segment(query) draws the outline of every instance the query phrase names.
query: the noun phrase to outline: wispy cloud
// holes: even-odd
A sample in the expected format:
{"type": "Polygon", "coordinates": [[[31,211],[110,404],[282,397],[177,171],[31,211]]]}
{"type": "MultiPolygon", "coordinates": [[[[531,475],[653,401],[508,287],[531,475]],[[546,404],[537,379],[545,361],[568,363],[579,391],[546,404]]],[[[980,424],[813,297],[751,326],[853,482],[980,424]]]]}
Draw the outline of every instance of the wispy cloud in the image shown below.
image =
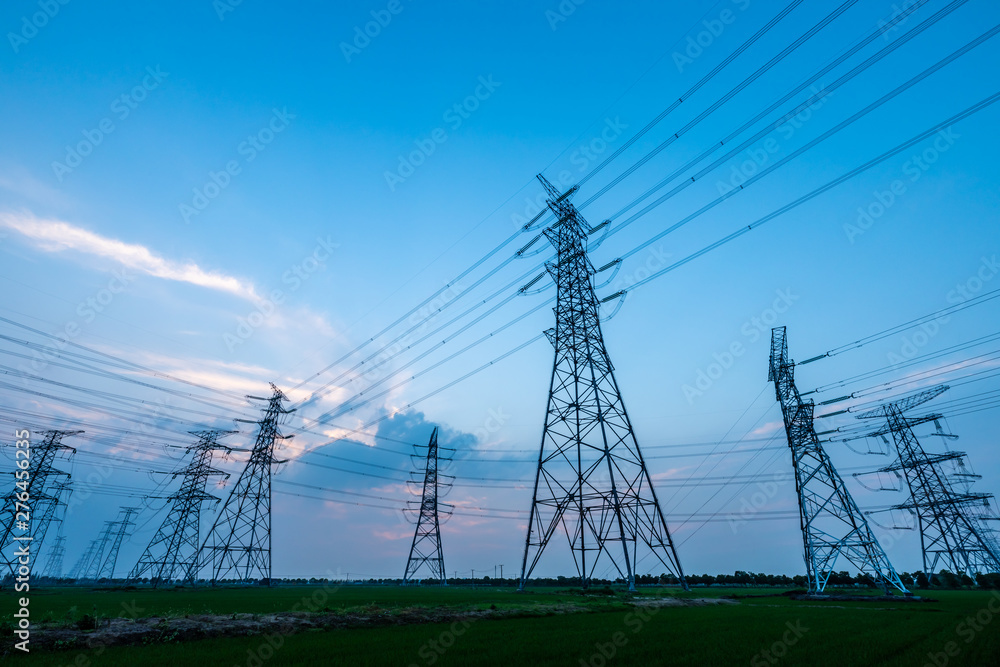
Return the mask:
{"type": "Polygon", "coordinates": [[[69,250],[109,259],[130,269],[163,279],[187,283],[210,289],[229,293],[247,300],[256,301],[260,298],[253,284],[247,281],[215,271],[206,270],[194,263],[171,260],[158,255],[143,245],[128,243],[103,236],[61,220],[41,219],[29,213],[0,213],[0,226],[13,230],[23,235],[38,248],[47,252],[60,252],[69,250]]]}

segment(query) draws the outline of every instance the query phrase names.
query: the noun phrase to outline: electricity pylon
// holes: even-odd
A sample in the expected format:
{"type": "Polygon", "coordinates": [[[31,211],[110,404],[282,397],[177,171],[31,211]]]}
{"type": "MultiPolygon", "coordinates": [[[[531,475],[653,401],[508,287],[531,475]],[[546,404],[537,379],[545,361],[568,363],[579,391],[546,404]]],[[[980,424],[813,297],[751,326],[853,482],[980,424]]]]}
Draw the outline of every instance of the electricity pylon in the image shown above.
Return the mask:
{"type": "Polygon", "coordinates": [[[79,577],[85,580],[95,580],[99,579],[102,564],[103,564],[107,547],[112,538],[113,533],[116,525],[115,521],[105,521],[103,529],[92,550],[90,550],[90,559],[85,565],[79,577]]]}
{"type": "Polygon", "coordinates": [[[120,510],[120,518],[111,524],[114,535],[110,549],[102,564],[98,573],[97,579],[113,579],[116,566],[121,547],[128,534],[128,529],[134,525],[131,521],[132,516],[140,511],[138,507],[125,507],[120,510]]]}
{"type": "Polygon", "coordinates": [[[188,448],[192,458],[187,466],[173,474],[174,478],[182,475],[184,480],[180,489],[169,497],[171,509],[127,578],[132,581],[149,577],[153,587],[176,578],[184,578],[195,562],[200,544],[200,512],[203,504],[207,501],[219,502],[219,498],[206,492],[206,487],[210,477],[215,476],[228,480],[229,474],[211,467],[214,451],[221,451],[227,455],[235,450],[218,442],[218,438],[235,432],[233,431],[208,430],[191,433],[200,438],[197,443],[188,448]]]}
{"type": "MultiPolygon", "coordinates": [[[[36,556],[40,555],[47,534],[52,523],[62,523],[63,517],[58,517],[59,509],[67,506],[67,501],[72,491],[70,481],[58,481],[43,496],[36,506],[36,513],[41,506],[41,512],[35,525],[33,533],[32,548],[36,556]]],[[[32,570],[37,563],[37,560],[33,559],[31,564],[32,570]]]]}
{"type": "Polygon", "coordinates": [[[819,441],[814,426],[814,402],[802,400],[794,380],[794,362],[789,359],[786,328],[780,327],[772,329],[769,380],[774,382],[777,399],[781,407],[788,443],[791,450],[799,507],[809,594],[823,594],[839,557],[845,558],[861,572],[870,575],[889,595],[891,587],[910,595],[872,531],[866,518],[858,507],[819,441]]]}
{"type": "Polygon", "coordinates": [[[408,583],[423,565],[427,565],[433,577],[439,580],[442,585],[447,585],[440,529],[439,512],[441,505],[439,501],[439,461],[438,428],[435,427],[429,440],[423,479],[422,491],[415,531],[404,575],[404,584],[408,583]]]}
{"type": "Polygon", "coordinates": [[[74,580],[83,579],[87,569],[94,556],[96,550],[101,538],[93,539],[89,544],[87,548],[70,571],[68,577],[74,580]]]}
{"type": "MultiPolygon", "coordinates": [[[[84,431],[65,431],[51,430],[36,434],[44,436],[41,443],[30,445],[30,458],[21,460],[28,460],[27,479],[16,478],[14,489],[3,496],[0,511],[0,557],[4,566],[0,576],[14,575],[19,567],[18,557],[13,555],[16,538],[30,537],[31,551],[37,555],[44,533],[40,528],[47,530],[49,520],[45,520],[45,510],[48,504],[59,501],[55,478],[61,476],[69,478],[69,474],[54,467],[56,456],[63,451],[75,453],[75,449],[61,443],[63,437],[80,434],[84,431]],[[29,520],[23,521],[23,507],[19,506],[17,494],[27,492],[29,520]]],[[[25,469],[18,468],[19,473],[25,469]]]]}
{"type": "Polygon", "coordinates": [[[687,587],[678,556],[623,402],[601,331],[598,300],[592,283],[595,270],[588,257],[587,242],[592,229],[569,200],[576,187],[561,195],[542,175],[537,176],[549,196],[547,204],[558,220],[542,232],[557,251],[557,261],[545,265],[557,287],[556,326],[545,333],[556,350],[519,584],[522,590],[556,530],[565,531],[582,587],[587,588],[599,563],[607,560],[634,591],[640,541],[657,560],[687,587]]]}
{"type": "Polygon", "coordinates": [[[931,581],[940,562],[954,573],[969,575],[974,581],[976,574],[983,572],[1000,572],[1000,555],[994,535],[985,525],[983,508],[989,509],[992,495],[959,490],[943,466],[946,462],[961,462],[967,455],[963,452],[950,452],[943,454],[927,454],[912,430],[916,426],[943,418],[940,414],[917,417],[906,417],[905,412],[938,396],[947,390],[948,386],[938,386],[858,415],[858,419],[885,418],[886,426],[868,436],[891,434],[899,457],[896,463],[882,470],[886,472],[903,472],[910,494],[909,499],[893,509],[910,511],[916,515],[919,527],[924,571],[931,581]]]}
{"type": "Polygon", "coordinates": [[[271,553],[271,473],[274,466],[283,462],[274,458],[275,441],[292,437],[278,433],[279,419],[294,410],[285,410],[281,405],[288,398],[272,383],[273,395],[269,398],[247,396],[251,399],[268,401],[262,417],[257,423],[258,433],[247,464],[215,520],[187,576],[192,581],[196,579],[197,571],[206,566],[211,569],[211,583],[230,578],[243,582],[257,581],[270,586],[272,568],[271,553]]]}
{"type": "Polygon", "coordinates": [[[43,576],[56,579],[62,577],[63,563],[65,552],[65,548],[64,544],[66,539],[64,535],[57,535],[55,539],[55,543],[49,553],[43,572],[43,576]]]}

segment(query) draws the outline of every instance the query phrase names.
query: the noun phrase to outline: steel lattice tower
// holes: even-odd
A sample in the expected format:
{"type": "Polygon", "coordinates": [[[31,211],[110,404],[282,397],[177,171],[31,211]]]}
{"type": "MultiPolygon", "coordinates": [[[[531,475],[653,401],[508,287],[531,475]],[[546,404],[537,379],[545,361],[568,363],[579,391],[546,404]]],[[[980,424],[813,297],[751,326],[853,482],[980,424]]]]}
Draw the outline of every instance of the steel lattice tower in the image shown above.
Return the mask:
{"type": "Polygon", "coordinates": [[[200,544],[200,510],[206,501],[220,502],[218,498],[205,491],[210,477],[215,476],[228,480],[229,474],[210,466],[216,450],[229,454],[233,449],[218,442],[218,438],[235,432],[211,430],[191,433],[199,438],[199,442],[188,448],[192,458],[187,466],[173,474],[174,478],[182,476],[184,480],[180,489],[168,498],[172,504],[167,515],[127,578],[134,581],[148,576],[154,588],[163,582],[185,577],[194,564],[200,544]]]}
{"type": "MultiPolygon", "coordinates": [[[[46,509],[54,503],[51,510],[54,512],[59,502],[59,494],[63,487],[54,483],[54,478],[61,476],[69,478],[69,474],[53,467],[58,454],[65,451],[73,454],[77,450],[61,443],[63,437],[80,434],[84,431],[63,431],[54,430],[38,433],[44,437],[40,444],[33,444],[30,461],[29,476],[25,490],[29,496],[33,515],[28,523],[32,553],[37,555],[51,519],[45,519],[46,509]]],[[[23,530],[17,530],[16,510],[16,494],[22,490],[15,487],[15,491],[5,494],[2,499],[3,505],[0,509],[0,554],[4,568],[1,576],[14,574],[18,566],[17,558],[13,556],[15,537],[25,534],[23,530]]]]}
{"type": "Polygon", "coordinates": [[[258,433],[246,467],[241,474],[209,532],[187,577],[193,581],[201,567],[210,566],[212,583],[229,578],[244,582],[256,580],[270,586],[271,572],[271,475],[273,466],[283,462],[274,458],[275,441],[287,438],[278,432],[279,421],[284,415],[294,411],[284,409],[281,404],[288,398],[272,383],[273,395],[269,398],[247,396],[252,399],[268,401],[262,417],[258,422],[258,433]]]}
{"type": "MultiPolygon", "coordinates": [[[[43,508],[34,528],[32,544],[33,551],[37,556],[41,554],[45,538],[52,523],[61,523],[63,519],[57,516],[59,508],[66,507],[68,498],[71,493],[71,486],[69,481],[61,481],[55,483],[52,488],[45,494],[40,502],[36,501],[43,508]]],[[[33,558],[31,565],[33,570],[38,560],[33,558]]]]}
{"type": "Polygon", "coordinates": [[[522,590],[556,530],[565,532],[582,586],[587,588],[600,561],[607,560],[634,591],[639,542],[643,543],[661,564],[686,584],[677,553],[628,416],[601,333],[598,302],[593,285],[594,269],[588,257],[587,240],[592,229],[569,200],[576,187],[561,195],[542,175],[537,176],[549,195],[548,206],[558,219],[543,233],[557,251],[557,261],[545,265],[557,287],[556,326],[545,333],[556,350],[519,584],[522,590]]]}
{"type": "Polygon", "coordinates": [[[134,525],[131,521],[131,517],[140,510],[136,507],[128,507],[120,509],[120,518],[111,524],[114,532],[114,536],[111,547],[98,572],[97,579],[113,579],[119,553],[122,545],[128,534],[128,529],[134,525]]]}
{"type": "Polygon", "coordinates": [[[107,547],[112,538],[116,523],[115,521],[105,521],[103,529],[98,539],[92,544],[92,548],[88,549],[90,559],[85,564],[81,571],[80,578],[87,580],[96,580],[99,578],[107,547]]]}
{"type": "Polygon", "coordinates": [[[434,427],[428,445],[421,497],[415,531],[404,575],[404,584],[408,583],[423,565],[427,565],[433,577],[439,580],[442,585],[447,585],[440,530],[439,511],[439,461],[438,428],[434,427]]]}
{"type": "Polygon", "coordinates": [[[57,535],[53,547],[48,556],[43,572],[43,576],[56,579],[61,578],[63,567],[63,562],[65,554],[65,548],[64,544],[66,539],[64,535],[57,535]]]}
{"type": "Polygon", "coordinates": [[[91,541],[85,551],[74,565],[68,574],[69,578],[74,580],[83,578],[89,564],[92,560],[101,538],[98,538],[91,541]]]}
{"type": "Polygon", "coordinates": [[[910,595],[872,531],[866,518],[858,507],[819,441],[814,426],[814,402],[802,400],[794,381],[794,362],[789,359],[786,329],[782,327],[772,329],[769,380],[774,382],[777,399],[781,407],[788,443],[791,450],[799,506],[809,593],[822,594],[838,560],[842,555],[861,572],[868,574],[890,594],[890,587],[910,595]]]}
{"type": "Polygon", "coordinates": [[[954,573],[967,575],[975,580],[975,575],[982,572],[1000,572],[1000,551],[991,530],[986,526],[981,508],[988,508],[992,494],[959,491],[942,465],[949,461],[962,461],[967,455],[963,452],[951,452],[943,454],[927,454],[912,430],[915,426],[940,419],[939,414],[910,418],[903,413],[938,396],[947,390],[948,386],[938,386],[858,415],[858,419],[885,418],[887,425],[869,436],[891,434],[899,457],[896,463],[882,470],[886,472],[903,472],[910,494],[908,501],[893,508],[909,511],[916,515],[919,527],[924,571],[931,580],[940,561],[954,573]]]}

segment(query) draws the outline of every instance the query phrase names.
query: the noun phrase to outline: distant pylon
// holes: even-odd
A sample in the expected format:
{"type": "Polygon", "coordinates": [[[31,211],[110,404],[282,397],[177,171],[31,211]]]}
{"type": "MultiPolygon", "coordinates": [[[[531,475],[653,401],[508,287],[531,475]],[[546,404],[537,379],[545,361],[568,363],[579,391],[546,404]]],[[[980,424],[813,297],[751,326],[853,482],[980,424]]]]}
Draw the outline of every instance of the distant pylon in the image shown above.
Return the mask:
{"type": "Polygon", "coordinates": [[[440,530],[439,511],[439,461],[438,428],[435,427],[428,442],[421,497],[415,531],[404,575],[404,584],[409,583],[423,565],[427,565],[433,578],[438,579],[443,586],[447,584],[440,530]]]}
{"type": "Polygon", "coordinates": [[[0,557],[3,567],[0,576],[14,575],[19,568],[18,557],[13,555],[15,549],[13,545],[19,541],[31,542],[31,552],[37,556],[52,516],[46,519],[46,507],[53,503],[52,512],[56,510],[60,501],[58,496],[64,490],[56,485],[55,478],[61,476],[69,478],[69,474],[53,467],[57,456],[61,452],[75,453],[75,449],[61,443],[63,437],[80,434],[84,431],[63,431],[54,430],[36,433],[44,437],[40,443],[30,442],[31,456],[29,460],[28,469],[18,468],[15,475],[14,488],[3,496],[0,511],[0,557]],[[18,519],[17,494],[25,492],[32,506],[33,516],[26,522],[18,519]],[[25,472],[29,475],[26,480],[16,475],[25,472]],[[30,540],[22,539],[30,536],[30,540]]]}
{"type": "Polygon", "coordinates": [[[83,580],[95,580],[99,579],[101,568],[106,554],[107,548],[112,539],[116,526],[116,521],[105,521],[104,526],[100,535],[91,551],[90,560],[86,563],[80,576],[83,580]]]}
{"type": "Polygon", "coordinates": [[[218,442],[218,438],[233,433],[233,431],[210,430],[191,433],[199,437],[199,442],[188,448],[191,458],[187,466],[173,474],[174,478],[182,475],[184,480],[179,490],[168,498],[172,504],[167,515],[127,578],[134,581],[148,576],[154,588],[164,582],[185,577],[194,564],[200,544],[200,511],[204,502],[211,501],[218,503],[219,499],[205,490],[210,477],[217,476],[228,480],[229,474],[211,467],[214,451],[221,451],[227,454],[235,450],[218,442]]]}
{"type": "Polygon", "coordinates": [[[966,455],[963,451],[941,454],[927,454],[912,430],[915,426],[943,418],[940,414],[917,417],[906,417],[905,412],[936,397],[947,390],[948,386],[938,386],[858,415],[858,419],[885,418],[886,426],[868,436],[891,434],[899,457],[897,462],[882,469],[886,472],[903,472],[910,494],[909,500],[893,508],[910,511],[916,515],[920,533],[924,573],[932,580],[939,562],[955,574],[967,574],[974,580],[977,573],[1000,572],[1000,555],[993,532],[985,525],[984,517],[989,511],[992,495],[959,490],[943,466],[946,462],[962,462],[966,455]]]}
{"type": "Polygon", "coordinates": [[[101,542],[102,536],[90,541],[87,548],[83,553],[70,571],[68,577],[75,580],[80,579],[84,579],[88,566],[93,559],[99,543],[101,542]]]}
{"type": "Polygon", "coordinates": [[[66,539],[64,535],[56,535],[55,542],[49,552],[44,569],[42,570],[43,576],[57,579],[62,576],[64,556],[65,556],[65,548],[64,544],[66,539]]]}
{"type": "Polygon", "coordinates": [[[607,561],[634,591],[636,570],[641,560],[636,549],[641,541],[660,564],[686,584],[678,556],[621,396],[600,327],[599,306],[592,281],[595,270],[588,257],[588,235],[609,223],[592,229],[569,200],[576,187],[561,195],[542,175],[537,176],[549,196],[548,206],[558,220],[543,232],[557,252],[557,261],[545,265],[557,288],[556,327],[545,332],[556,350],[521,570],[520,589],[524,587],[554,533],[561,529],[566,535],[582,586],[587,589],[601,560],[607,561]]]}
{"type": "MultiPolygon", "coordinates": [[[[36,499],[36,507],[35,511],[39,516],[35,524],[32,545],[36,557],[41,555],[46,536],[52,523],[61,523],[63,518],[59,516],[59,509],[66,507],[68,498],[71,493],[71,486],[69,481],[61,481],[56,483],[43,494],[42,498],[36,499]]],[[[32,560],[32,570],[36,566],[38,561],[32,560]]]]}
{"type": "Polygon", "coordinates": [[[795,476],[809,592],[813,594],[823,593],[839,557],[843,556],[861,572],[868,574],[889,593],[890,587],[909,594],[872,531],[866,518],[858,507],[819,441],[814,426],[814,402],[802,400],[794,381],[794,362],[789,359],[786,328],[780,327],[772,329],[769,381],[774,382],[777,399],[781,408],[795,476]]]}
{"type": "Polygon", "coordinates": [[[258,433],[246,467],[240,476],[208,534],[190,571],[187,578],[193,581],[202,567],[210,567],[212,583],[230,578],[243,582],[258,581],[270,586],[272,568],[271,553],[271,476],[273,466],[283,462],[276,459],[274,453],[276,440],[287,438],[278,432],[280,418],[293,411],[284,409],[281,404],[288,398],[272,383],[273,395],[269,398],[247,396],[252,399],[269,401],[258,423],[258,433]]]}
{"type": "Polygon", "coordinates": [[[139,512],[139,507],[128,507],[120,509],[120,516],[116,521],[112,523],[113,529],[113,539],[109,551],[102,564],[98,573],[97,579],[113,579],[116,566],[121,547],[128,535],[128,529],[134,525],[131,521],[132,516],[139,512]]]}

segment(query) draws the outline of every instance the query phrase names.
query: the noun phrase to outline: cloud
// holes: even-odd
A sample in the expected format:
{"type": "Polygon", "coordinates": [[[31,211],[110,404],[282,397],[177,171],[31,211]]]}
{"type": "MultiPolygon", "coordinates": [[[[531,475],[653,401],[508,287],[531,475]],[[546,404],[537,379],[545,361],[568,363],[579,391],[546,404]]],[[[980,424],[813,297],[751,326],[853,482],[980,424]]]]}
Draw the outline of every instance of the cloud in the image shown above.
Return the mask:
{"type": "Polygon", "coordinates": [[[29,239],[38,248],[47,252],[59,252],[71,250],[113,260],[130,269],[163,279],[187,283],[210,289],[229,293],[251,301],[259,301],[260,297],[252,283],[219,272],[206,270],[191,262],[180,262],[163,258],[144,246],[105,237],[63,221],[40,219],[29,213],[0,213],[0,226],[16,231],[29,239]]]}

